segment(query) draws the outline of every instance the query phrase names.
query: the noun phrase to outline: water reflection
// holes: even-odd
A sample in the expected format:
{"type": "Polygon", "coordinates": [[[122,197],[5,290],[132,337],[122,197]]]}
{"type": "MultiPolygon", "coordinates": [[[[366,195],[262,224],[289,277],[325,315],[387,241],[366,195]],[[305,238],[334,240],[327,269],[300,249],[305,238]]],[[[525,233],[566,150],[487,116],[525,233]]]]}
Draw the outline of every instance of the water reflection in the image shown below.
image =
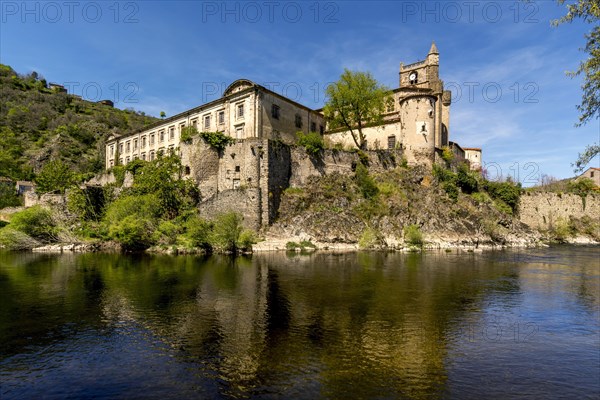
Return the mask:
{"type": "MultiPolygon", "coordinates": [[[[535,383],[545,379],[532,368],[530,357],[543,364],[564,356],[575,363],[560,370],[567,377],[583,366],[598,376],[598,321],[600,285],[596,248],[573,252],[570,247],[556,250],[462,255],[441,253],[258,254],[250,258],[209,257],[127,256],[113,254],[43,255],[24,253],[0,253],[0,374],[3,397],[29,397],[41,394],[90,393],[98,397],[130,397],[139,388],[146,388],[147,397],[177,398],[191,395],[230,398],[258,397],[337,398],[423,398],[462,394],[478,396],[484,388],[497,396],[510,397],[516,393],[506,390],[507,385],[523,384],[538,398],[546,393],[535,383]],[[579,344],[557,352],[556,344],[575,340],[579,344]],[[72,364],[84,364],[94,372],[72,371],[72,364]],[[491,354],[511,363],[501,366],[489,359],[491,354]],[[61,384],[57,374],[67,374],[71,380],[61,384]],[[519,383],[507,370],[521,371],[519,383]]],[[[600,391],[594,379],[579,379],[575,388],[556,372],[549,387],[571,395],[587,395],[600,391]]]]}

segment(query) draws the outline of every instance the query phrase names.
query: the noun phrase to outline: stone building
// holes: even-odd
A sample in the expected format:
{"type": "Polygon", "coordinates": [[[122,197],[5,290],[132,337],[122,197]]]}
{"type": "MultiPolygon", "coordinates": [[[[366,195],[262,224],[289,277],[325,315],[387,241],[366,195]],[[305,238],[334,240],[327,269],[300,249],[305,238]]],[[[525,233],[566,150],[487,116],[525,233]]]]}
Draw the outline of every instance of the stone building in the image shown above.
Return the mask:
{"type": "Polygon", "coordinates": [[[135,159],[152,160],[160,153],[179,148],[182,130],[187,126],[193,126],[199,131],[219,131],[238,140],[255,139],[266,139],[279,140],[285,143],[295,143],[297,131],[305,132],[311,131],[324,132],[325,123],[322,114],[276,93],[247,79],[239,79],[226,88],[221,98],[158,122],[135,134],[124,136],[109,136],[106,146],[106,168],[108,169],[117,164],[123,165],[135,159]]]}
{"type": "Polygon", "coordinates": [[[590,167],[579,176],[578,178],[585,177],[590,179],[594,182],[596,186],[600,186],[600,168],[592,167],[590,167]]]}
{"type": "MultiPolygon", "coordinates": [[[[221,98],[157,122],[134,134],[108,137],[105,154],[106,169],[128,163],[135,159],[152,161],[161,153],[172,152],[181,155],[184,178],[193,180],[200,190],[202,198],[199,211],[205,215],[232,210],[242,213],[247,225],[257,229],[271,223],[276,217],[282,192],[288,187],[303,183],[310,175],[324,175],[333,171],[350,173],[358,160],[358,154],[327,150],[318,160],[290,147],[297,142],[297,132],[317,132],[330,142],[350,145],[351,138],[342,130],[327,132],[324,117],[320,110],[311,109],[246,79],[239,79],[225,89],[221,98]],[[235,143],[219,152],[198,136],[182,141],[183,129],[190,126],[201,132],[220,132],[235,139],[235,143]]],[[[410,164],[432,164],[443,146],[449,146],[449,120],[450,92],[443,89],[443,84],[439,77],[439,55],[434,43],[425,61],[400,66],[400,87],[392,91],[392,99],[385,115],[383,124],[366,128],[372,169],[394,168],[396,159],[406,158],[410,164]]]]}
{"type": "Polygon", "coordinates": [[[482,162],[482,149],[480,148],[464,148],[465,153],[465,157],[469,162],[471,170],[477,171],[481,170],[482,162]]]}
{"type": "MultiPolygon", "coordinates": [[[[399,87],[393,90],[381,124],[362,129],[367,139],[367,147],[371,149],[386,149],[401,148],[410,164],[431,164],[443,146],[449,146],[449,122],[451,98],[451,92],[444,89],[443,83],[439,77],[439,52],[433,43],[425,59],[411,64],[400,64],[399,81],[399,87]]],[[[339,129],[326,132],[329,143],[340,143],[351,148],[354,144],[350,133],[343,129],[339,129]]]]}

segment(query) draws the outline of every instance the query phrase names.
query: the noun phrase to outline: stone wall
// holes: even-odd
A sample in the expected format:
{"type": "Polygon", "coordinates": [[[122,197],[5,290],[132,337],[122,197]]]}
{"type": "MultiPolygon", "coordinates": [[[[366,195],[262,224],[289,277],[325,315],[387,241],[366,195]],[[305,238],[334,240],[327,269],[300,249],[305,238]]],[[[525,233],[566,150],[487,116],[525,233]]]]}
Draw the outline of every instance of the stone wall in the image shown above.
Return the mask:
{"type": "Polygon", "coordinates": [[[580,218],[587,216],[598,220],[600,217],[600,195],[595,195],[591,194],[586,197],[584,202],[580,196],[572,194],[542,193],[526,193],[521,196],[519,207],[519,216],[521,221],[533,228],[545,230],[550,228],[559,220],[568,221],[570,217],[580,218]]]}
{"type": "MultiPolygon", "coordinates": [[[[309,177],[314,176],[325,176],[333,173],[348,174],[352,174],[355,166],[359,159],[358,153],[354,152],[330,149],[322,151],[319,155],[315,156],[308,155],[303,147],[297,146],[291,147],[291,170],[289,186],[296,187],[301,187],[305,185],[309,177]]],[[[395,168],[402,157],[402,151],[398,149],[393,151],[377,151],[373,150],[365,151],[369,159],[369,168],[372,172],[376,172],[395,168]]]]}
{"type": "Polygon", "coordinates": [[[227,212],[236,212],[242,214],[244,218],[244,225],[251,229],[258,230],[262,225],[261,217],[262,217],[260,194],[261,190],[257,188],[246,188],[244,189],[228,190],[222,191],[216,194],[209,200],[202,202],[199,206],[199,212],[202,217],[209,219],[214,218],[217,214],[227,212]]]}

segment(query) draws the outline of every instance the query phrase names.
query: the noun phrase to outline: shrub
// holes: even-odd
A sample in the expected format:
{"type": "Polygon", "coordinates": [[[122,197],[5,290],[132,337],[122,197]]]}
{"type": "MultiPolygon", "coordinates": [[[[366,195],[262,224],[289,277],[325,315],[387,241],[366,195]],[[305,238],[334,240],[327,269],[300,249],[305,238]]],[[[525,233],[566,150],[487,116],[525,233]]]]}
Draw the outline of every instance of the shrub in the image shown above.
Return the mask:
{"type": "Polygon", "coordinates": [[[229,212],[227,213],[219,214],[214,221],[214,227],[211,236],[211,243],[213,247],[222,251],[235,253],[239,250],[249,250],[255,241],[255,236],[253,232],[243,228],[243,216],[234,212],[229,212]]]}
{"type": "Polygon", "coordinates": [[[423,246],[423,236],[418,225],[412,224],[404,227],[404,237],[406,242],[412,245],[417,246],[423,246]]]}
{"type": "Polygon", "coordinates": [[[448,163],[450,163],[454,158],[454,154],[451,148],[447,146],[444,146],[442,149],[442,156],[441,154],[442,159],[448,163]]]}
{"type": "Polygon", "coordinates": [[[57,227],[50,210],[37,205],[16,213],[11,216],[10,224],[10,228],[17,230],[26,234],[35,239],[45,242],[56,240],[58,231],[57,227]]]}
{"type": "Polygon", "coordinates": [[[204,219],[197,216],[193,216],[187,220],[185,225],[186,231],[185,235],[190,241],[191,246],[201,248],[205,250],[210,250],[211,248],[210,238],[212,229],[212,224],[208,221],[204,219]]]}
{"type": "Polygon", "coordinates": [[[458,196],[459,192],[457,187],[455,183],[451,181],[443,182],[442,186],[449,198],[456,202],[458,200],[458,196]]]}
{"type": "Polygon", "coordinates": [[[458,169],[456,176],[456,183],[463,193],[470,194],[478,191],[478,182],[473,172],[470,171],[466,164],[461,164],[458,169]]]}
{"type": "Polygon", "coordinates": [[[41,244],[35,239],[25,233],[10,227],[5,227],[0,230],[0,248],[4,248],[10,250],[24,250],[33,248],[41,244]]]}
{"type": "Polygon", "coordinates": [[[369,199],[373,198],[378,194],[379,190],[373,178],[369,175],[368,170],[362,162],[357,164],[355,172],[355,176],[356,182],[364,198],[369,199]]]}
{"type": "Polygon", "coordinates": [[[559,218],[553,225],[550,230],[551,235],[553,240],[560,242],[565,242],[568,237],[572,236],[573,232],[571,227],[568,221],[559,218]]]}
{"type": "Polygon", "coordinates": [[[226,147],[235,142],[235,139],[229,136],[228,136],[221,132],[201,132],[200,135],[211,147],[215,148],[219,152],[223,151],[226,147]]]}
{"type": "Polygon", "coordinates": [[[485,190],[490,194],[490,196],[496,200],[500,200],[506,204],[510,208],[512,212],[516,211],[518,204],[521,190],[520,185],[509,181],[505,182],[498,182],[486,181],[484,185],[485,190]]]}
{"type": "Polygon", "coordinates": [[[43,193],[55,191],[60,191],[64,193],[65,189],[69,187],[74,182],[74,174],[67,165],[60,160],[55,160],[49,162],[44,165],[38,174],[35,179],[37,186],[36,190],[40,193],[43,193]]]}
{"type": "Polygon", "coordinates": [[[180,140],[185,143],[191,143],[194,136],[198,134],[198,130],[193,126],[187,126],[182,129],[181,134],[180,140]]]}
{"type": "Polygon", "coordinates": [[[125,250],[142,250],[148,248],[154,243],[153,236],[155,229],[155,221],[147,217],[139,215],[129,215],[123,219],[111,224],[108,231],[109,237],[121,244],[125,250]]]}
{"type": "Polygon", "coordinates": [[[377,246],[380,242],[379,236],[379,232],[373,228],[367,226],[363,231],[359,240],[359,248],[364,249],[371,249],[377,246]]]}
{"type": "Polygon", "coordinates": [[[298,144],[304,147],[307,153],[311,155],[317,155],[320,151],[324,149],[324,143],[323,139],[319,133],[315,132],[309,132],[307,135],[301,132],[297,132],[298,140],[298,144]]]}
{"type": "Polygon", "coordinates": [[[156,243],[163,244],[175,244],[177,241],[177,236],[182,232],[182,227],[178,225],[172,220],[164,220],[159,223],[153,235],[152,241],[156,243]]]}
{"type": "Polygon", "coordinates": [[[7,207],[13,207],[21,205],[21,199],[17,196],[14,185],[10,181],[10,184],[5,184],[0,181],[0,209],[7,207]]]}

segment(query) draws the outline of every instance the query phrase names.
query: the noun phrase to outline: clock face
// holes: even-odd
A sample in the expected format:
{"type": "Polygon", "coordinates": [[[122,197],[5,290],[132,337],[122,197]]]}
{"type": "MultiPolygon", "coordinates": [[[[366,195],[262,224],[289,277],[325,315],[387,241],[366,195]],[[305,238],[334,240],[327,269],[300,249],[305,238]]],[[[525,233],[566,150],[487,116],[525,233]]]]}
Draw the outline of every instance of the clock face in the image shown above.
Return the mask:
{"type": "Polygon", "coordinates": [[[414,73],[411,73],[409,76],[409,80],[413,81],[416,80],[416,76],[418,76],[414,73]]]}

